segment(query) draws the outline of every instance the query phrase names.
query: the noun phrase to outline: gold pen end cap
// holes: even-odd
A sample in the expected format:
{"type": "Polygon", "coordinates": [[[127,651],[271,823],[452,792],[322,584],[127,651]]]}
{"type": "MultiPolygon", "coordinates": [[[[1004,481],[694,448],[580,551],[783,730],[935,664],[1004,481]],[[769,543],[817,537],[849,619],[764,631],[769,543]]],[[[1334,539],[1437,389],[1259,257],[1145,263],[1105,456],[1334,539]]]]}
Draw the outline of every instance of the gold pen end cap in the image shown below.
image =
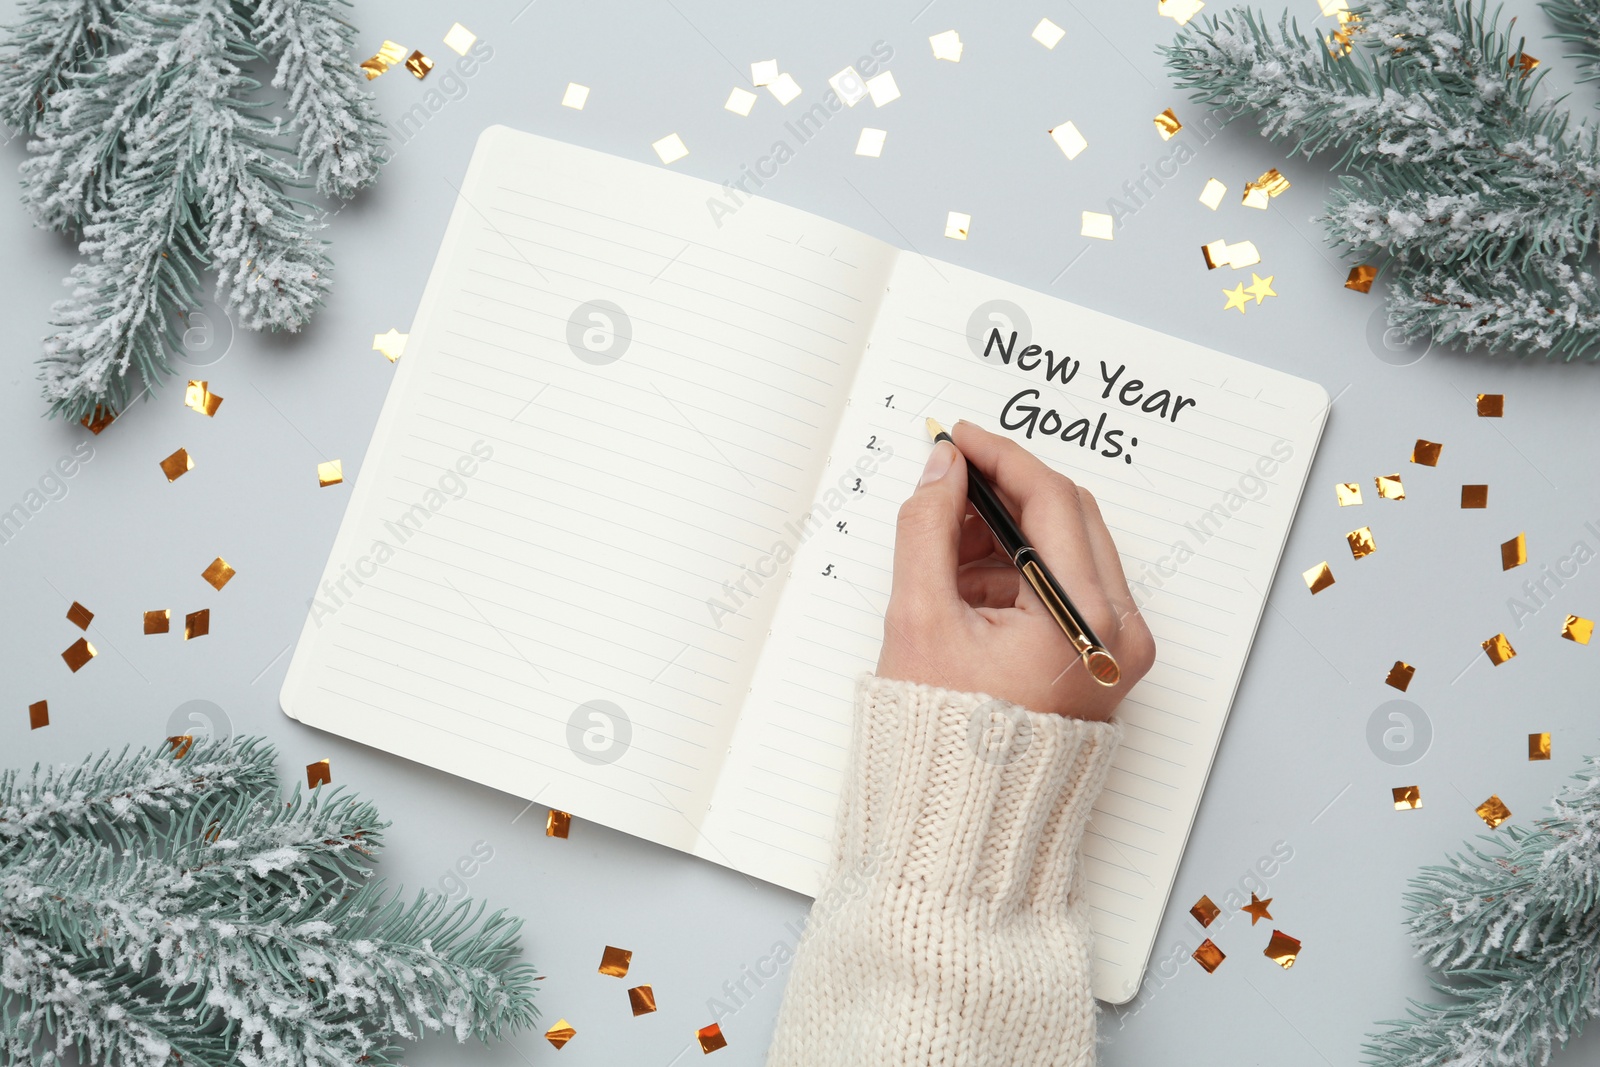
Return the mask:
{"type": "Polygon", "coordinates": [[[1096,647],[1084,653],[1083,659],[1091,674],[1098,683],[1107,687],[1115,686],[1120,680],[1120,668],[1110,653],[1103,649],[1096,647]]]}
{"type": "Polygon", "coordinates": [[[936,439],[941,434],[945,432],[943,427],[934,419],[929,416],[926,420],[926,426],[931,438],[936,439]]]}

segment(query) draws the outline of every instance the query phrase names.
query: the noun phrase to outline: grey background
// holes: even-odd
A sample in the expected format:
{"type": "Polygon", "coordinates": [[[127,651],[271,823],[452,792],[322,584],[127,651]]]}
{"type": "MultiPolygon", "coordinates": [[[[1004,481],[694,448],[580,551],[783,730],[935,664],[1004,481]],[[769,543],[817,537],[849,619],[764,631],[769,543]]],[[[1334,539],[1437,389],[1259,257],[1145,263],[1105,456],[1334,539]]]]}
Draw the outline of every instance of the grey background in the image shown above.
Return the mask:
{"type": "MultiPolygon", "coordinates": [[[[369,346],[373,333],[408,327],[477,133],[497,122],[654,163],[650,142],[675,130],[691,150],[675,169],[721,182],[758,160],[836,71],[886,41],[903,98],[878,111],[868,102],[836,117],[766,184],[765,195],[939,257],[1321,382],[1337,400],[1186,856],[1143,995],[1102,1020],[1104,1063],[1352,1063],[1373,1020],[1394,1017],[1428,986],[1400,928],[1404,879],[1483,828],[1472,808],[1494,792],[1525,822],[1597,744],[1590,701],[1599,652],[1558,638],[1564,613],[1600,615],[1600,567],[1588,565],[1520,630],[1507,607],[1525,579],[1581,542],[1600,549],[1592,368],[1435,351],[1399,367],[1373,323],[1381,300],[1342,289],[1347,266],[1321,242],[1314,222],[1329,175],[1239,125],[1208,141],[1197,135],[1200,112],[1170,87],[1154,48],[1176,29],[1153,3],[897,4],[530,3],[356,3],[364,57],[390,37],[441,62],[424,84],[397,69],[372,84],[390,121],[437,88],[444,103],[397,153],[376,187],[337,215],[328,231],[339,276],[328,306],[302,336],[216,339],[201,375],[226,399],[214,420],[184,409],[179,378],[98,437],[44,417],[32,363],[75,253],[61,237],[34,229],[15,199],[0,204],[5,374],[0,381],[0,507],[10,507],[75,443],[92,441],[94,457],[0,553],[0,738],[6,766],[75,760],[109,745],[152,743],[186,700],[215,702],[238,731],[269,735],[290,782],[318,758],[395,822],[382,872],[410,886],[435,885],[481,840],[494,854],[466,883],[472,893],[527,917],[527,956],[541,968],[544,1026],[565,1016],[579,1031],[559,1062],[665,1064],[685,1055],[713,997],[793,936],[805,899],[576,819],[569,841],[543,837],[543,808],[518,819],[525,802],[299,726],[278,712],[277,689],[349,491],[316,487],[314,464],[337,456],[353,482],[392,370],[369,346]],[[1276,926],[1305,942],[1300,963],[1285,973],[1261,956],[1269,931],[1230,914],[1208,931],[1230,958],[1210,976],[1186,958],[1201,936],[1185,910],[1203,892],[1221,902],[1274,847],[1294,853],[1267,881],[1276,926]],[[1175,150],[1156,136],[1151,116],[1175,106],[1196,155],[1104,244],[1079,237],[1079,211],[1094,210],[1175,150]],[[1397,657],[1418,667],[1408,697],[1432,720],[1432,751],[1406,768],[1382,763],[1366,744],[1368,716],[1396,694],[1382,680],[1397,657]],[[1218,238],[1255,241],[1280,295],[1240,316],[1221,308],[1234,271],[1206,272],[1198,246],[1218,238]],[[805,94],[786,110],[764,92],[747,120],[721,109],[752,61],[771,58],[800,81],[805,94]],[[494,48],[493,58],[443,96],[449,53],[440,37],[458,19],[494,48]],[[142,636],[141,611],[212,609],[210,637],[142,636]],[[73,598],[92,608],[99,659],[70,676],[58,654],[80,635],[63,617],[73,598]],[[1278,165],[1294,185],[1264,213],[1237,204],[1243,181],[1278,165]],[[1090,147],[1068,164],[1044,131],[1072,118],[1090,147]],[[955,27],[968,47],[959,65],[934,62],[927,37],[955,27]],[[595,974],[604,944],[634,950],[627,982],[595,974]],[[180,445],[195,454],[196,470],[169,486],[156,463],[180,445]],[[1530,565],[1503,575],[1497,545],[1525,530],[1530,565]],[[1493,669],[1477,643],[1504,629],[1520,656],[1493,669]],[[661,1011],[633,1020],[623,989],[652,983],[661,1011]],[[852,155],[863,124],[890,131],[881,160],[852,155]],[[1298,572],[1329,559],[1338,584],[1313,599],[1298,572]],[[1371,524],[1379,551],[1353,563],[1342,535],[1371,524]],[[1406,462],[1418,436],[1445,444],[1436,470],[1406,462]],[[1376,501],[1372,477],[1402,471],[1407,500],[1376,501]],[[199,574],[220,553],[239,575],[219,594],[199,574]],[[1491,485],[1488,510],[1458,510],[1461,482],[1491,485]],[[1552,731],[1555,760],[1527,763],[1524,736],[1552,731]],[[1504,420],[1476,419],[1476,392],[1506,393],[1504,420]],[[1053,52],[1028,37],[1044,14],[1068,32],[1053,52]],[[1424,809],[1394,813],[1389,789],[1420,784],[1424,809]],[[1215,215],[1194,199],[1213,175],[1231,190],[1215,215]],[[948,210],[972,214],[970,241],[942,239],[948,210]],[[1333,484],[1363,482],[1365,505],[1338,510],[1333,484]],[[558,106],[568,80],[593,88],[585,111],[558,106]],[[30,733],[26,705],[48,698],[52,726],[30,733]]],[[[724,1022],[723,1065],[760,1063],[782,991],[781,973],[724,1022]]],[[[415,1064],[547,1062],[558,1053],[531,1032],[489,1052],[431,1039],[413,1055],[415,1064]]],[[[1532,2],[1507,5],[1550,72],[1546,91],[1569,91],[1574,74],[1532,2]]],[[[1600,1048],[1592,1036],[1558,1062],[1590,1062],[1600,1048]]],[[[1312,0],[1295,0],[1293,14],[1327,32],[1312,0]]],[[[9,169],[24,157],[16,140],[0,150],[9,169]]],[[[1587,115],[1594,94],[1578,91],[1573,107],[1587,115]]]]}

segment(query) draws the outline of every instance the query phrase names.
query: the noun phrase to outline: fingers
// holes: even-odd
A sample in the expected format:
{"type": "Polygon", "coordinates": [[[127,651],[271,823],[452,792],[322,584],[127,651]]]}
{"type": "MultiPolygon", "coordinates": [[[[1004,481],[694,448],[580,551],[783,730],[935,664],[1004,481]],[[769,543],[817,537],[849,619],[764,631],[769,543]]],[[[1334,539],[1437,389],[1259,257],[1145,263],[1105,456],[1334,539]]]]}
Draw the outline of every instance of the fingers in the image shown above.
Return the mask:
{"type": "Polygon", "coordinates": [[[937,442],[933,448],[918,487],[900,508],[897,523],[891,603],[918,615],[961,605],[957,577],[963,518],[967,512],[965,460],[948,442],[937,442]]]}
{"type": "Polygon", "coordinates": [[[967,514],[963,522],[959,554],[959,562],[964,565],[996,555],[997,546],[987,525],[969,506],[967,514]]]}
{"type": "Polygon", "coordinates": [[[1089,543],[1102,588],[1120,623],[1137,613],[1137,607],[1126,580],[1120,557],[1094,496],[1080,486],[1078,490],[1081,509],[1089,543]]]}
{"type": "Polygon", "coordinates": [[[1022,579],[1016,567],[1009,563],[999,564],[979,563],[962,567],[958,574],[958,590],[963,600],[973,607],[1004,608],[1015,607],[1022,579]]]}

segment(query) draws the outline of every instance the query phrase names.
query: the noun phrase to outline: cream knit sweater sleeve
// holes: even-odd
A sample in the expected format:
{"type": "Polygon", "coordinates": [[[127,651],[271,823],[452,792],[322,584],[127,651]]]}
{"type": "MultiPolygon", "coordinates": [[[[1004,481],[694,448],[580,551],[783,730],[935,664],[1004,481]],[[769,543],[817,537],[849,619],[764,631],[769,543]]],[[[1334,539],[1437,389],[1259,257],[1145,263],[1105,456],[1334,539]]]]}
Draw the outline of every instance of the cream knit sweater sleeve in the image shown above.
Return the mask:
{"type": "Polygon", "coordinates": [[[1080,840],[1120,736],[1120,726],[1040,714],[989,697],[867,676],[858,687],[855,734],[829,874],[809,916],[788,980],[767,1067],[924,1067],[1086,1067],[1094,1062],[1095,1014],[1089,975],[1092,949],[1078,861],[1080,840]]]}

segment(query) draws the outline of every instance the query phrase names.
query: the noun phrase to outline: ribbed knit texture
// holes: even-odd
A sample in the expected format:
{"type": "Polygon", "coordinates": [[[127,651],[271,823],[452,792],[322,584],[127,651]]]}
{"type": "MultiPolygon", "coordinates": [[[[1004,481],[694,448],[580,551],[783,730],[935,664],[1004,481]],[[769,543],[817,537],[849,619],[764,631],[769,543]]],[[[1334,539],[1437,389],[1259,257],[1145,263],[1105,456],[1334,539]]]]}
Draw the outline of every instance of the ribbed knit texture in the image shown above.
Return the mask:
{"type": "Polygon", "coordinates": [[[1092,947],[1078,862],[1080,839],[1120,738],[1120,726],[1037,713],[986,696],[865,676],[858,687],[854,741],[829,874],[812,910],[788,980],[767,1067],[922,1067],[1087,1067],[1094,1062],[1095,1009],[1090,989],[1092,947]]]}

